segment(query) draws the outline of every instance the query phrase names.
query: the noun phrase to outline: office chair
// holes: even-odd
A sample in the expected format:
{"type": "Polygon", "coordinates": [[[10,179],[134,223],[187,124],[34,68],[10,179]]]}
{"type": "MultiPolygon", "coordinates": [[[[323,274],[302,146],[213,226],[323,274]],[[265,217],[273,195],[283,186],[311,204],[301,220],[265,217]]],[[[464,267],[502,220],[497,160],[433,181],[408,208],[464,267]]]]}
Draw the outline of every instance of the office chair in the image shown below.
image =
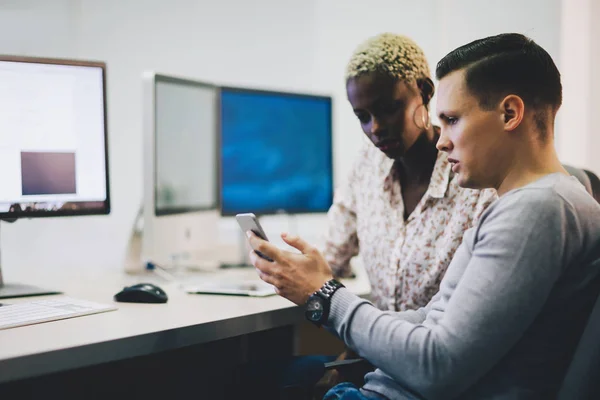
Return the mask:
{"type": "Polygon", "coordinates": [[[567,171],[569,174],[575,177],[581,182],[588,192],[589,193],[593,195],[593,190],[592,185],[590,181],[589,175],[584,171],[586,170],[581,169],[571,166],[563,164],[563,166],[567,171]]]}
{"type": "Polygon", "coordinates": [[[593,197],[600,203],[600,179],[597,175],[590,171],[584,169],[583,171],[587,176],[589,180],[591,185],[592,193],[593,197]]]}
{"type": "Polygon", "coordinates": [[[558,394],[557,400],[588,399],[600,399],[600,297],[598,297],[576,349],[558,394]]]}

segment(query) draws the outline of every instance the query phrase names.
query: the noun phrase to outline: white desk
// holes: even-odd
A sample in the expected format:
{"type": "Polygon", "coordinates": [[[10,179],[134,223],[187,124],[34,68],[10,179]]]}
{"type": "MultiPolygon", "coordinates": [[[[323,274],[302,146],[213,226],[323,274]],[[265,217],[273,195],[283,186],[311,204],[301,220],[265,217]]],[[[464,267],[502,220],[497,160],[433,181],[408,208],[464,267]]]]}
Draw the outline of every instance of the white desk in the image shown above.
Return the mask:
{"type": "MultiPolygon", "coordinates": [[[[157,284],[167,292],[170,300],[165,304],[114,303],[120,308],[116,311],[0,331],[0,384],[32,377],[141,356],[192,345],[205,343],[274,328],[297,324],[303,320],[303,309],[278,296],[261,298],[209,295],[190,295],[180,290],[176,284],[166,282],[155,276],[132,276],[116,271],[81,271],[72,271],[42,271],[26,276],[6,276],[6,280],[38,285],[62,291],[68,296],[104,303],[113,303],[113,295],[129,284],[149,281],[157,284]]],[[[367,294],[371,288],[365,278],[360,275],[357,279],[347,282],[347,286],[357,294],[367,294]]],[[[254,270],[230,273],[254,274],[254,270]]],[[[3,300],[7,302],[27,301],[31,299],[3,300]]]]}

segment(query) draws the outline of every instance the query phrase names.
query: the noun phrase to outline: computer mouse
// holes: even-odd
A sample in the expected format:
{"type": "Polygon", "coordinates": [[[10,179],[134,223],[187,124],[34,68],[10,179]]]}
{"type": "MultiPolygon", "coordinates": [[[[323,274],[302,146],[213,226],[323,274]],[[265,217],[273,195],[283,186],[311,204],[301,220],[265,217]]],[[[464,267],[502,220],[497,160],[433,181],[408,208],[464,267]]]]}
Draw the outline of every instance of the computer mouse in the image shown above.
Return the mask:
{"type": "Polygon", "coordinates": [[[115,301],[120,302],[145,303],[166,303],[168,299],[167,294],[160,288],[153,284],[145,283],[138,284],[126,287],[114,296],[115,301]]]}

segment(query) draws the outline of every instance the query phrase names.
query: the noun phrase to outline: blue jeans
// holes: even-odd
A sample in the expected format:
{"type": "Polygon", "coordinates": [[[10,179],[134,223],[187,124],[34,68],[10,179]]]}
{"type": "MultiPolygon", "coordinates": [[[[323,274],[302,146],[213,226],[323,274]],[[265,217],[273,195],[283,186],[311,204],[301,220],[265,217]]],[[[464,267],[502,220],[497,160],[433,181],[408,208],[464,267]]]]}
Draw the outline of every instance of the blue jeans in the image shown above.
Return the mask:
{"type": "Polygon", "coordinates": [[[363,395],[361,392],[354,384],[345,382],[347,383],[341,383],[335,386],[326,393],[323,400],[369,400],[369,398],[363,395]]]}

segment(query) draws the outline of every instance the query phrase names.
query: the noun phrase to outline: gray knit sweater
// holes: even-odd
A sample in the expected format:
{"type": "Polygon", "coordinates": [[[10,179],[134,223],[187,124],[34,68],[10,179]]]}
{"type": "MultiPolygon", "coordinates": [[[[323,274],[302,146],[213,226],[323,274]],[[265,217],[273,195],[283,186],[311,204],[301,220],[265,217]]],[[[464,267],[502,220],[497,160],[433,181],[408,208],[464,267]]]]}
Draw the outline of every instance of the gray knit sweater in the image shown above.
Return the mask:
{"type": "Polygon", "coordinates": [[[415,311],[383,312],[343,288],[334,293],[328,324],[346,343],[379,369],[365,377],[364,393],[376,393],[391,399],[523,399],[552,398],[559,385],[599,289],[600,265],[600,207],[575,178],[558,173],[549,175],[524,187],[508,192],[487,209],[477,226],[467,231],[441,283],[440,290],[427,306],[415,311]]]}

